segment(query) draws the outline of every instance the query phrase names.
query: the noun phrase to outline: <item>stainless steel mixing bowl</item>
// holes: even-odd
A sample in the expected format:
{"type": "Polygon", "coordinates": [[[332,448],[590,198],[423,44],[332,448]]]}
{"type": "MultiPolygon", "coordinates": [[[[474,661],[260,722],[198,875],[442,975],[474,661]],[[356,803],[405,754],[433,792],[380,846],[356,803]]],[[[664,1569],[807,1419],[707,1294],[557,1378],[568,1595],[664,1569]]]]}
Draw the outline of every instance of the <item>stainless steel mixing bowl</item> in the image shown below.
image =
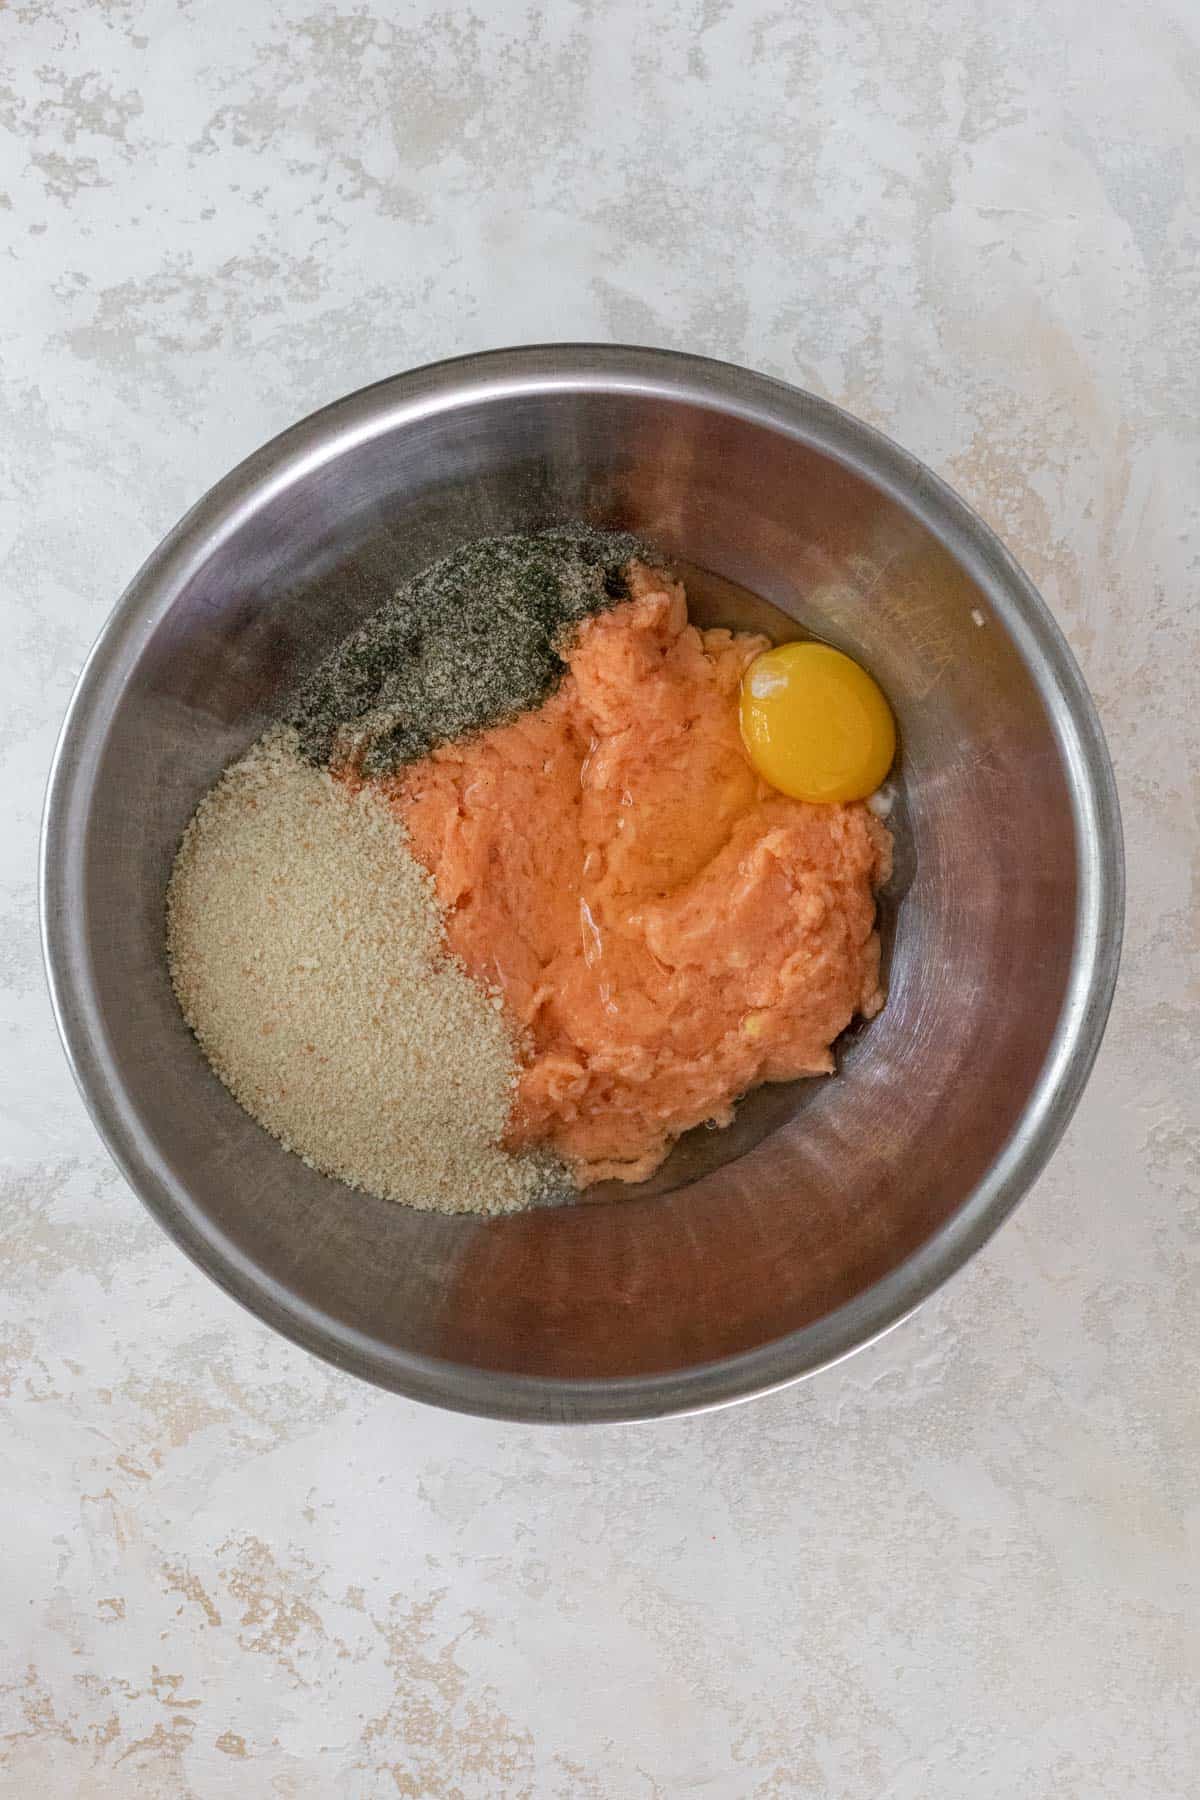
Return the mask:
{"type": "Polygon", "coordinates": [[[518,1419],[617,1420],[697,1409],[780,1386],[864,1344],[929,1296],[998,1227],[1041,1168],[1074,1108],[1101,1038],[1118,964],[1123,868],[1115,791],[1100,727],[1072,656],[1029,581],[982,522],[912,456],[829,404],[732,366],[650,350],[559,346],[482,355],[403,375],[337,403],[274,440],[213,489],[165,540],[116,607],[77,686],[51,775],[43,843],[43,936],[58,1024],[92,1116],[133,1187],[180,1246],[237,1299],[307,1348],[383,1386],[456,1408],[518,1419]],[[252,742],[294,683],[404,576],[466,538],[582,517],[639,531],[683,561],[702,613],[823,636],[872,668],[896,706],[904,758],[896,885],[884,904],[891,998],[881,1017],[845,1040],[837,1078],[758,1091],[728,1134],[694,1133],[646,1189],[493,1221],[421,1214],[353,1193],[291,1158],[245,1116],[208,1070],[174,1003],[163,959],[163,892],[175,849],[192,809],[226,762],[252,742]]]}

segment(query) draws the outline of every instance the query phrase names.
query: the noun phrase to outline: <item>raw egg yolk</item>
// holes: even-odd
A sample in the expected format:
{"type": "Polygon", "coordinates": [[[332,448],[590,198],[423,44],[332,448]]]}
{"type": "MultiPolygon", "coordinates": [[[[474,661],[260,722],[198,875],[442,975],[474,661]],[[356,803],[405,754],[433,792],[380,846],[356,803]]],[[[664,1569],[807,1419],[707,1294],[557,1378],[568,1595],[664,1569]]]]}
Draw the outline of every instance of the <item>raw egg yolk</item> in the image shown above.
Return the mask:
{"type": "Polygon", "coordinates": [[[852,659],[824,643],[805,641],[778,646],[758,656],[747,668],[741,684],[740,715],[742,736],[751,764],[763,779],[788,796],[817,804],[865,799],[885,780],[896,751],[895,725],[889,704],[874,679],[852,659]]]}

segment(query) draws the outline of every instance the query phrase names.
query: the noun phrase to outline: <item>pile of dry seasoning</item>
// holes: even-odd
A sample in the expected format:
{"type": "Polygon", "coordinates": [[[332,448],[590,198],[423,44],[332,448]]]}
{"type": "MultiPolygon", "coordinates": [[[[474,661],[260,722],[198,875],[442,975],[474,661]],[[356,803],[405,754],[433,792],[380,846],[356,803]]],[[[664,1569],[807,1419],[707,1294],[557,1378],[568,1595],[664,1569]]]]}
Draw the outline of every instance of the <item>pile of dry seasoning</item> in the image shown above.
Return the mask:
{"type": "Polygon", "coordinates": [[[566,634],[586,617],[627,597],[624,568],[634,557],[646,558],[646,548],[631,535],[602,533],[580,525],[540,533],[473,540],[415,577],[327,658],[304,688],[286,720],[296,728],[301,754],[318,765],[354,760],[370,778],[424,756],[437,745],[492,726],[544,702],[564,674],[559,651],[566,634]]]}
{"type": "Polygon", "coordinates": [[[333,779],[327,769],[352,762],[369,774],[389,771],[468,731],[482,730],[544,701],[565,669],[558,652],[573,624],[624,597],[623,566],[645,550],[633,538],[578,529],[475,541],[415,578],[318,668],[285,718],[227,771],[199,807],[182,841],[167,892],[167,951],[181,1009],[215,1072],[250,1115],[309,1164],[355,1187],[426,1209],[495,1213],[565,1195],[571,1187],[565,1168],[544,1153],[510,1154],[500,1146],[517,1080],[520,1054],[495,997],[477,985],[448,953],[431,879],[412,855],[397,817],[373,789],[333,779]]]}

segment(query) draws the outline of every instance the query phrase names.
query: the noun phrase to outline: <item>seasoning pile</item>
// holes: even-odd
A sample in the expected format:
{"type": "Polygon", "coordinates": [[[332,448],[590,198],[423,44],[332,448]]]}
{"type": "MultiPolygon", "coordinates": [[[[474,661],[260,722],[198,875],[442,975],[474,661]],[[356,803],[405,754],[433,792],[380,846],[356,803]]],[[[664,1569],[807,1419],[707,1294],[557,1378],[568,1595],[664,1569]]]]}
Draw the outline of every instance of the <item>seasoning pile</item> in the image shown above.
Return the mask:
{"type": "Polygon", "coordinates": [[[789,708],[765,638],[691,626],[683,588],[631,538],[578,528],[473,542],[418,576],[324,661],[281,720],[214,786],[185,833],[168,890],[167,949],[179,1004],[216,1073],[253,1118],[316,1168],[372,1193],[428,1209],[493,1213],[562,1198],[596,1179],[643,1180],[692,1126],[728,1124],[738,1097],[760,1082],[834,1071],[832,1043],[851,1021],[882,1006],[875,893],[890,871],[891,835],[860,797],[885,760],[874,738],[845,763],[862,697],[846,671],[813,664],[828,725],[813,735],[812,678],[803,717],[789,708]],[[836,747],[842,798],[818,805],[786,786],[815,757],[823,777],[836,747]],[[745,707],[775,706],[757,737],[743,737],[745,707]]]}
{"type": "Polygon", "coordinates": [[[338,766],[352,760],[366,777],[379,777],[421,757],[440,744],[492,726],[543,703],[566,673],[563,654],[573,626],[628,597],[626,564],[646,552],[635,537],[577,527],[472,541],[410,580],[390,602],[333,651],[305,686],[287,719],[296,728],[300,753],[314,764],[338,766]]]}

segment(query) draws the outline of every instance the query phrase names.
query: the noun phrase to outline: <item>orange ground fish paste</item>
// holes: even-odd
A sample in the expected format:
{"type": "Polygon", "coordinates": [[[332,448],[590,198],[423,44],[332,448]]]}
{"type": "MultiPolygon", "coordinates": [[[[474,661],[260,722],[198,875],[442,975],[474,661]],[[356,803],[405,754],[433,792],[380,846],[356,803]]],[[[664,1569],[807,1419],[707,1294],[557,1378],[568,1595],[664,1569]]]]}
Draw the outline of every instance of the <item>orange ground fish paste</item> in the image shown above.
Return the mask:
{"type": "Polygon", "coordinates": [[[684,589],[657,571],[631,567],[631,599],[585,622],[569,650],[569,674],[546,704],[504,726],[440,748],[389,784],[415,853],[434,877],[452,948],[477,980],[499,989],[526,1051],[509,1133],[510,1148],[546,1140],[582,1183],[610,1177],[636,1182],[653,1172],[679,1134],[704,1120],[728,1124],[735,1099],[756,1084],[833,1070],[830,1044],[857,1013],[870,1017],[882,1006],[874,889],[890,871],[891,836],[863,803],[816,806],[785,798],[755,776],[740,740],[737,697],[741,675],[766,640],[688,625],[684,589]]]}

